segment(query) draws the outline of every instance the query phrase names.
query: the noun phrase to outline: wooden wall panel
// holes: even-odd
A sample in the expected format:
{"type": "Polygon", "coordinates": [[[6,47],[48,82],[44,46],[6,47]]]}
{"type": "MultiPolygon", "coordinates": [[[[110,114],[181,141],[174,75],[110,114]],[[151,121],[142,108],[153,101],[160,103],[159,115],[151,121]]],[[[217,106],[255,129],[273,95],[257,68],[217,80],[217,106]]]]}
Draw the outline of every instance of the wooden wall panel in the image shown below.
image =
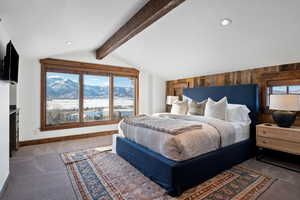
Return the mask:
{"type": "MultiPolygon", "coordinates": [[[[183,79],[167,81],[167,90],[166,92],[167,96],[181,96],[184,88],[191,88],[205,86],[218,86],[225,85],[248,84],[258,84],[260,91],[260,99],[261,105],[260,122],[273,122],[270,112],[266,110],[265,103],[265,91],[269,81],[274,80],[276,81],[281,80],[291,81],[300,79],[300,63],[291,63],[293,64],[288,64],[273,66],[263,67],[254,69],[232,72],[222,73],[218,74],[195,77],[183,79]]],[[[297,119],[296,124],[300,126],[300,115],[297,119]]],[[[169,111],[170,107],[166,106],[166,110],[169,111]]]]}

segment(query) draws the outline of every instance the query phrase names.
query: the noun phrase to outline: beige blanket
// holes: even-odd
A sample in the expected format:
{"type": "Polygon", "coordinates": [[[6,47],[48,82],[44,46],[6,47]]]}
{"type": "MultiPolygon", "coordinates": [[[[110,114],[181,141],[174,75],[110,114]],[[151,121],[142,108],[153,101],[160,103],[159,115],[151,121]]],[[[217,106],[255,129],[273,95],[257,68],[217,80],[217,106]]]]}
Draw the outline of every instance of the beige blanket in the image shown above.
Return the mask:
{"type": "Polygon", "coordinates": [[[184,132],[202,128],[202,124],[200,124],[196,122],[189,121],[177,119],[168,118],[162,117],[164,118],[151,116],[143,115],[137,115],[139,116],[124,119],[124,121],[123,122],[129,125],[145,128],[148,128],[153,130],[158,131],[172,135],[176,135],[180,134],[184,132]]]}

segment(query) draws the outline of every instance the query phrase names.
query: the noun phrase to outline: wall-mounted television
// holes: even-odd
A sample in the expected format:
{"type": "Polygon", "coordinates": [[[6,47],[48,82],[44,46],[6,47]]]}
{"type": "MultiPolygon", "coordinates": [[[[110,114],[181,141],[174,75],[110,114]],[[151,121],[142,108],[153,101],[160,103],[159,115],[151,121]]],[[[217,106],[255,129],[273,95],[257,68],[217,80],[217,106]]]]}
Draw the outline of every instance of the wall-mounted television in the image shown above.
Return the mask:
{"type": "Polygon", "coordinates": [[[5,55],[3,63],[2,63],[0,79],[4,80],[8,80],[14,83],[17,83],[18,81],[18,70],[19,60],[19,56],[13,45],[11,41],[7,44],[6,51],[6,55],[5,55]]]}

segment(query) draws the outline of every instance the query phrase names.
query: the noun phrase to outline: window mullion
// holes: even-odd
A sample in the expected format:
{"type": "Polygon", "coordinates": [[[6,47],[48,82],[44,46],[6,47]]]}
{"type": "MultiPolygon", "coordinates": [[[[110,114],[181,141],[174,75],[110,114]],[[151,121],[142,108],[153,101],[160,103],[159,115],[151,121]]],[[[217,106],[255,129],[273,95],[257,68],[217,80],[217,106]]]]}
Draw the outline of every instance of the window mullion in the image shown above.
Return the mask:
{"type": "Polygon", "coordinates": [[[114,86],[113,82],[114,84],[113,76],[114,75],[110,74],[110,78],[109,89],[109,116],[112,121],[113,117],[113,111],[114,113],[113,109],[114,105],[113,106],[114,102],[113,104],[114,98],[113,100],[114,95],[114,91],[113,90],[114,86]]]}
{"type": "Polygon", "coordinates": [[[138,78],[135,78],[134,81],[135,85],[134,83],[135,96],[134,109],[135,116],[136,115],[140,114],[139,113],[139,107],[138,109],[139,103],[138,104],[139,100],[139,98],[138,100],[139,94],[139,89],[138,85],[139,87],[139,82],[138,78]]]}
{"type": "Polygon", "coordinates": [[[80,73],[80,78],[79,93],[79,117],[80,121],[79,119],[81,125],[83,125],[84,119],[83,121],[83,116],[84,112],[83,108],[84,104],[83,106],[84,90],[83,77],[83,73],[80,73]]]}
{"type": "Polygon", "coordinates": [[[270,89],[270,95],[273,94],[273,86],[271,86],[270,89]]]}

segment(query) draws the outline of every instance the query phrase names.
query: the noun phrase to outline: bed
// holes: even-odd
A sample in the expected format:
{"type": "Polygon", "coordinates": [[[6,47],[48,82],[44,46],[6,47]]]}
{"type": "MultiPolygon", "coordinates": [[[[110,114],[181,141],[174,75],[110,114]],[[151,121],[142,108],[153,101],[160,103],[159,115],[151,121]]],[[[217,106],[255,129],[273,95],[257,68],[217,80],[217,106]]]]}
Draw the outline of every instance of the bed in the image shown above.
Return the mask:
{"type": "Polygon", "coordinates": [[[216,175],[222,171],[230,168],[234,165],[238,164],[248,159],[253,155],[255,144],[255,126],[257,122],[259,108],[258,89],[256,85],[237,85],[233,86],[217,86],[211,87],[189,88],[184,89],[184,95],[194,100],[199,101],[205,100],[209,97],[214,100],[217,101],[226,96],[230,104],[242,104],[247,106],[251,112],[249,115],[251,120],[250,129],[250,138],[225,147],[220,148],[216,150],[208,152],[184,161],[176,161],[166,158],[166,157],[128,139],[120,137],[117,137],[116,142],[116,152],[145,175],[165,189],[171,196],[179,196],[183,191],[201,183],[216,175]]]}

